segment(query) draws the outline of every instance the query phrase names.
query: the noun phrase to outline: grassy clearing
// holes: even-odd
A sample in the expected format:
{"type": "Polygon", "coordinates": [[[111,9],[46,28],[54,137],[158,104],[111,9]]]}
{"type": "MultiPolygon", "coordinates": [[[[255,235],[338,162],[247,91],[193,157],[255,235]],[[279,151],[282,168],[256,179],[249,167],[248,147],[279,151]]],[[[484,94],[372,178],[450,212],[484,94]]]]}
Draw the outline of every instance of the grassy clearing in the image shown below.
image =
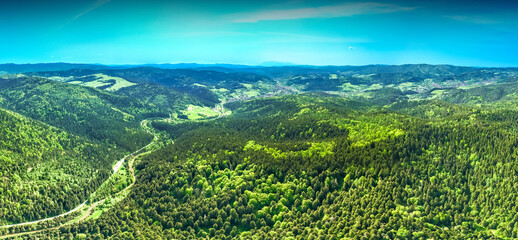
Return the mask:
{"type": "Polygon", "coordinates": [[[136,83],[130,82],[122,78],[110,76],[100,73],[98,74],[89,75],[81,77],[64,77],[56,76],[48,77],[48,79],[52,80],[90,87],[97,88],[103,88],[107,91],[117,91],[123,88],[131,86],[136,85],[136,83]]]}
{"type": "Polygon", "coordinates": [[[359,91],[365,88],[364,86],[366,85],[361,86],[363,85],[356,85],[349,83],[351,82],[347,82],[345,83],[340,87],[344,90],[343,91],[349,92],[354,91],[359,91]]]}
{"type": "Polygon", "coordinates": [[[133,83],[126,80],[122,78],[118,77],[114,77],[103,74],[95,74],[92,76],[94,76],[98,79],[95,81],[103,82],[107,82],[113,80],[115,80],[115,84],[114,84],[110,87],[109,87],[104,90],[111,91],[116,91],[122,88],[132,86],[137,84],[135,83],[133,83]]]}
{"type": "Polygon", "coordinates": [[[187,109],[182,111],[181,112],[188,117],[189,120],[195,120],[216,117],[219,115],[214,109],[208,107],[204,107],[193,105],[188,105],[187,109]]]}
{"type": "Polygon", "coordinates": [[[398,87],[400,87],[403,91],[403,89],[407,89],[413,87],[417,86],[416,85],[415,83],[411,82],[405,82],[398,85],[398,87]]]}
{"type": "Polygon", "coordinates": [[[248,97],[255,97],[261,95],[261,93],[257,90],[255,90],[251,89],[253,90],[244,91],[241,93],[247,96],[248,97]]]}
{"type": "Polygon", "coordinates": [[[364,90],[368,90],[366,91],[370,90],[378,90],[384,87],[383,86],[382,84],[373,84],[371,85],[364,90]]]}
{"type": "Polygon", "coordinates": [[[80,85],[88,87],[99,88],[111,85],[111,83],[110,83],[99,81],[95,80],[97,81],[84,82],[80,83],[80,85]]]}
{"type": "Polygon", "coordinates": [[[91,219],[98,219],[96,218],[100,217],[104,210],[102,209],[98,209],[94,211],[90,216],[85,219],[85,221],[87,221],[91,219]]]}
{"type": "Polygon", "coordinates": [[[405,83],[400,83],[400,84],[394,87],[394,88],[398,89],[402,91],[412,90],[415,91],[420,86],[415,83],[411,82],[403,82],[405,83]]]}
{"type": "Polygon", "coordinates": [[[240,83],[242,85],[248,89],[252,89],[253,85],[252,84],[240,83]]]}
{"type": "Polygon", "coordinates": [[[66,83],[72,84],[79,85],[83,83],[82,81],[70,81],[66,83]]]}
{"type": "Polygon", "coordinates": [[[239,83],[245,87],[244,89],[238,89],[233,93],[230,94],[230,97],[233,98],[238,98],[243,97],[250,98],[255,97],[261,95],[261,87],[257,87],[251,84],[241,83],[239,83]]]}

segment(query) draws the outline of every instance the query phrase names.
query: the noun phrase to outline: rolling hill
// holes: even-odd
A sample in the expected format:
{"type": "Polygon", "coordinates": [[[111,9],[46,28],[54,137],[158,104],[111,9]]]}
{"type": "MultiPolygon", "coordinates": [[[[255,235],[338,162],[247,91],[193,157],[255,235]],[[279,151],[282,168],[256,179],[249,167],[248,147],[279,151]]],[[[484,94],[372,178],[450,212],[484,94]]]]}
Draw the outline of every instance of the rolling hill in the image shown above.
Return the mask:
{"type": "Polygon", "coordinates": [[[74,208],[87,199],[88,195],[104,181],[110,173],[112,162],[120,158],[123,153],[105,144],[84,138],[6,110],[0,109],[0,178],[0,224],[24,222],[57,215],[74,208]]]}
{"type": "MultiPolygon", "coordinates": [[[[37,232],[15,233],[12,238],[33,239],[61,239],[65,238],[112,239],[349,239],[356,238],[393,239],[505,239],[518,237],[516,184],[518,133],[517,68],[478,68],[420,64],[395,66],[328,66],[250,67],[181,65],[192,69],[161,69],[153,67],[119,68],[32,72],[0,79],[0,106],[11,111],[0,111],[5,136],[0,149],[8,159],[4,158],[2,198],[4,222],[18,222],[63,211],[82,199],[99,181],[84,178],[88,172],[100,180],[109,172],[110,159],[138,148],[151,139],[149,131],[158,137],[155,144],[133,160],[135,181],[122,197],[99,208],[92,206],[93,213],[85,220],[54,225],[37,232]],[[69,187],[54,190],[53,183],[76,177],[80,179],[69,187]],[[63,206],[51,201],[67,193],[76,195],[63,206]],[[105,151],[112,155],[94,161],[90,157],[105,151]],[[36,206],[50,206],[43,212],[36,206]],[[74,161],[71,165],[62,165],[66,161],[74,161]],[[77,188],[88,189],[80,193],[77,188]]],[[[117,192],[108,187],[102,191],[117,192]]]]}

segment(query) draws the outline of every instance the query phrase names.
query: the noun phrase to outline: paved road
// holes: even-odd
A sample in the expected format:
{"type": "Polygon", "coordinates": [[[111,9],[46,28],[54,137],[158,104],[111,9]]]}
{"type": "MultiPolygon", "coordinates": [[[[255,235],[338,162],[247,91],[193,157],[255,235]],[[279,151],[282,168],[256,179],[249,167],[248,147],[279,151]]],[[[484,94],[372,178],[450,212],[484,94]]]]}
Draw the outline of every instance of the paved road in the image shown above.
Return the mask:
{"type": "MultiPolygon", "coordinates": [[[[115,165],[113,169],[114,171],[112,175],[116,173],[120,168],[124,162],[126,158],[130,157],[138,153],[152,144],[158,139],[158,137],[148,129],[145,125],[148,121],[149,120],[142,120],[141,124],[145,131],[146,131],[154,136],[153,140],[147,145],[127,155],[123,158],[115,165]]],[[[72,210],[57,216],[47,218],[34,221],[15,224],[6,225],[0,226],[0,228],[5,228],[34,224],[41,222],[49,221],[59,217],[65,216],[75,212],[79,210],[85,205],[87,204],[88,200],[83,203],[72,210]]]]}
{"type": "Polygon", "coordinates": [[[60,217],[68,215],[82,208],[88,201],[88,200],[78,206],[74,209],[60,215],[55,216],[30,222],[26,222],[22,223],[8,225],[0,226],[0,228],[4,228],[20,226],[26,225],[33,224],[45,221],[47,221],[60,217]]]}

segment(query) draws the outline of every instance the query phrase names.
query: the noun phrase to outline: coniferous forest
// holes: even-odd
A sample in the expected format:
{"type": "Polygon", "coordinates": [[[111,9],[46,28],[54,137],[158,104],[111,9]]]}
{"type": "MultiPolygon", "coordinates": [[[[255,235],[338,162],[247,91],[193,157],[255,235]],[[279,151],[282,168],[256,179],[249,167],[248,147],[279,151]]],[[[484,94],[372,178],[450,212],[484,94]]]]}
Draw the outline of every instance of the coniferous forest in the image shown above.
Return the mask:
{"type": "Polygon", "coordinates": [[[13,0],[0,3],[0,240],[357,240],[518,239],[518,1],[498,0],[445,0],[427,1],[405,0],[263,0],[257,1],[235,0],[13,0]]]}
{"type": "Polygon", "coordinates": [[[0,80],[0,238],[17,239],[509,239],[518,238],[518,148],[517,69],[486,69],[428,65],[404,65],[380,67],[307,68],[301,67],[230,69],[170,69],[138,68],[97,70],[92,67],[77,70],[27,71],[20,75],[4,74],[0,80]]]}

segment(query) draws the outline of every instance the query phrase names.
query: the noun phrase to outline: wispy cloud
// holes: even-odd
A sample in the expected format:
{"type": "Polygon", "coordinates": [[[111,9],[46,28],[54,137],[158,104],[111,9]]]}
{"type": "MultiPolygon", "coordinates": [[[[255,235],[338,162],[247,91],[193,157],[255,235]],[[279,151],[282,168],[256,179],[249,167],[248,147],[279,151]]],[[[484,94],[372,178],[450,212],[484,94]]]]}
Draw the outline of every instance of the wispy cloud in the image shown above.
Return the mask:
{"type": "Polygon", "coordinates": [[[371,42],[371,40],[366,38],[333,36],[313,35],[293,33],[281,32],[243,32],[221,31],[216,31],[212,32],[196,32],[174,33],[170,33],[163,36],[170,38],[184,37],[187,38],[210,38],[214,39],[219,38],[239,38],[243,39],[247,38],[256,40],[260,39],[261,43],[342,43],[346,44],[355,43],[364,43],[371,42]]]}
{"type": "Polygon", "coordinates": [[[452,16],[444,16],[453,20],[470,23],[479,24],[485,24],[483,25],[490,24],[497,24],[501,22],[489,18],[478,16],[467,16],[459,15],[456,15],[452,16]]]}
{"type": "Polygon", "coordinates": [[[311,35],[291,33],[275,32],[259,32],[258,35],[266,36],[270,37],[276,42],[309,42],[332,43],[343,43],[347,42],[352,43],[361,43],[370,42],[370,40],[365,38],[343,37],[333,37],[325,36],[311,35]]]}
{"type": "Polygon", "coordinates": [[[284,20],[319,18],[326,18],[349,17],[357,15],[374,14],[379,14],[413,10],[417,8],[413,7],[405,7],[392,4],[369,2],[352,2],[350,3],[344,3],[336,5],[331,5],[316,7],[302,8],[282,10],[269,10],[256,12],[242,13],[238,13],[231,16],[235,22],[242,23],[253,23],[261,21],[284,20]]]}
{"type": "Polygon", "coordinates": [[[175,37],[179,36],[182,37],[240,37],[257,36],[257,33],[242,32],[226,31],[195,31],[191,32],[176,32],[167,34],[168,36],[175,37]]]}
{"type": "Polygon", "coordinates": [[[113,0],[96,0],[95,2],[86,9],[76,15],[66,23],[61,27],[63,27],[71,23],[80,18],[86,14],[93,11],[98,8],[112,1],[113,0]]]}

